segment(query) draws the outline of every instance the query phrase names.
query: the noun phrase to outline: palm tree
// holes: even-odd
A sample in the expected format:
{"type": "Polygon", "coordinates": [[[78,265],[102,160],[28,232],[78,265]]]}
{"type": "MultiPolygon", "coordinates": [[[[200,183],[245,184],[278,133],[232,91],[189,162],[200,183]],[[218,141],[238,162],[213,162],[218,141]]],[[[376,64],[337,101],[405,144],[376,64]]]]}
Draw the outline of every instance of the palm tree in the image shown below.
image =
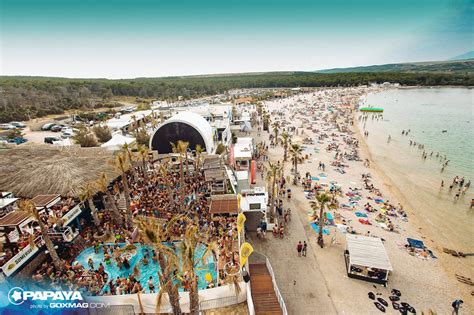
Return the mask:
{"type": "Polygon", "coordinates": [[[190,289],[189,293],[190,303],[190,314],[197,315],[199,314],[199,305],[198,282],[198,277],[196,272],[197,266],[200,261],[204,262],[205,258],[213,253],[217,247],[217,244],[213,242],[208,242],[208,235],[203,235],[199,233],[198,226],[196,223],[192,224],[190,219],[183,238],[181,244],[181,258],[183,271],[189,275],[190,281],[190,289]],[[200,259],[196,259],[196,250],[201,246],[206,246],[205,252],[200,259]]]}
{"type": "Polygon", "coordinates": [[[177,144],[178,151],[179,153],[184,155],[185,157],[186,175],[189,176],[189,169],[188,158],[188,154],[189,142],[179,140],[177,144]]]}
{"type": "Polygon", "coordinates": [[[121,172],[125,198],[126,203],[127,217],[127,222],[130,226],[132,223],[132,215],[130,206],[131,202],[130,197],[130,193],[128,185],[128,181],[126,175],[127,172],[130,167],[130,163],[128,163],[127,159],[124,153],[122,152],[121,152],[117,154],[115,161],[115,167],[121,172]]]}
{"type": "Polygon", "coordinates": [[[198,230],[196,226],[191,226],[186,229],[185,236],[182,243],[181,242],[182,249],[181,249],[183,265],[183,270],[187,270],[190,280],[190,290],[189,294],[190,302],[190,314],[199,314],[199,305],[198,284],[198,280],[197,276],[195,272],[195,250],[198,244],[197,234],[198,230]]]}
{"type": "Polygon", "coordinates": [[[196,171],[199,170],[200,165],[200,161],[202,153],[206,150],[200,145],[198,143],[195,148],[196,154],[196,164],[195,162],[196,171]]]}
{"type": "Polygon", "coordinates": [[[175,153],[179,153],[178,157],[180,165],[180,198],[182,202],[184,199],[184,176],[183,163],[183,159],[182,155],[179,150],[178,143],[171,143],[170,141],[170,143],[172,147],[172,152],[175,153]]]}
{"type": "Polygon", "coordinates": [[[318,243],[322,249],[324,247],[323,232],[325,214],[324,210],[326,205],[331,199],[326,193],[316,194],[315,200],[314,200],[310,202],[311,206],[311,208],[316,212],[319,207],[320,212],[319,215],[319,226],[318,243]]]}
{"type": "Polygon", "coordinates": [[[276,192],[276,180],[279,175],[280,170],[280,166],[279,166],[275,163],[269,162],[269,165],[267,175],[267,180],[269,180],[271,184],[270,187],[270,218],[274,218],[275,213],[274,204],[276,192]]]}
{"type": "Polygon", "coordinates": [[[261,116],[262,116],[263,105],[262,107],[262,105],[259,101],[256,106],[258,115],[261,116]]]}
{"type": "Polygon", "coordinates": [[[173,310],[173,315],[178,315],[182,314],[179,299],[178,284],[174,283],[174,276],[179,267],[179,260],[174,251],[163,243],[171,234],[171,229],[176,222],[182,216],[176,216],[164,225],[156,219],[147,218],[138,220],[138,225],[141,237],[146,243],[155,248],[158,255],[158,262],[161,270],[158,274],[160,285],[160,291],[157,297],[157,301],[156,312],[159,313],[163,295],[166,292],[173,310]]]}
{"type": "Polygon", "coordinates": [[[268,133],[269,129],[270,119],[270,115],[268,113],[264,112],[263,123],[263,130],[266,130],[268,133]]]}
{"type": "Polygon", "coordinates": [[[132,156],[131,147],[128,143],[124,143],[126,144],[123,144],[122,149],[127,153],[128,159],[130,164],[132,164],[133,157],[132,156]]]}
{"type": "Polygon", "coordinates": [[[284,150],[284,157],[283,161],[287,161],[287,157],[289,142],[289,138],[290,136],[287,131],[283,131],[281,136],[281,140],[284,150]]]}
{"type": "Polygon", "coordinates": [[[139,126],[135,115],[132,115],[131,117],[133,121],[133,123],[131,125],[132,132],[134,132],[134,135],[136,139],[138,136],[138,132],[139,126]]]}
{"type": "Polygon", "coordinates": [[[113,218],[114,222],[120,226],[122,226],[123,223],[122,216],[119,210],[114,197],[112,195],[109,189],[108,190],[109,181],[106,174],[102,173],[100,178],[97,182],[97,186],[100,192],[105,193],[105,194],[107,198],[107,202],[104,202],[104,205],[108,205],[111,209],[113,214],[113,218]]]}
{"type": "Polygon", "coordinates": [[[278,137],[280,125],[280,122],[279,121],[275,121],[272,126],[273,126],[273,130],[275,139],[275,145],[279,144],[278,143],[278,137]]]}
{"type": "Polygon", "coordinates": [[[87,182],[81,189],[80,199],[82,203],[87,201],[94,223],[95,227],[100,225],[100,221],[98,217],[97,210],[93,202],[93,198],[95,194],[96,188],[96,187],[95,183],[91,182],[87,182]]]}
{"type": "Polygon", "coordinates": [[[165,180],[165,184],[168,194],[169,201],[169,205],[172,209],[176,203],[175,200],[169,179],[169,164],[167,163],[161,163],[159,167],[159,171],[161,175],[161,177],[165,180]]]}
{"type": "Polygon", "coordinates": [[[25,211],[33,217],[37,222],[40,228],[41,234],[53,263],[57,271],[62,271],[65,265],[63,260],[61,260],[48,233],[48,229],[45,225],[41,219],[38,211],[34,203],[31,200],[25,199],[19,201],[18,204],[20,211],[25,211]]]}
{"type": "Polygon", "coordinates": [[[290,149],[290,153],[292,157],[291,159],[294,166],[294,172],[295,176],[294,179],[294,183],[296,184],[298,172],[297,167],[299,160],[301,159],[303,150],[299,144],[292,144],[291,148],[290,149]]]}
{"type": "Polygon", "coordinates": [[[184,174],[183,159],[183,155],[185,155],[186,161],[186,170],[189,175],[188,171],[187,158],[187,149],[189,145],[189,142],[178,140],[177,144],[171,143],[170,143],[172,147],[172,151],[179,154],[180,170],[180,185],[181,199],[183,202],[184,198],[184,174]]]}
{"type": "Polygon", "coordinates": [[[142,165],[144,178],[146,181],[147,177],[147,172],[146,159],[147,159],[149,154],[149,150],[147,146],[141,145],[139,147],[139,153],[142,159],[142,165]]]}

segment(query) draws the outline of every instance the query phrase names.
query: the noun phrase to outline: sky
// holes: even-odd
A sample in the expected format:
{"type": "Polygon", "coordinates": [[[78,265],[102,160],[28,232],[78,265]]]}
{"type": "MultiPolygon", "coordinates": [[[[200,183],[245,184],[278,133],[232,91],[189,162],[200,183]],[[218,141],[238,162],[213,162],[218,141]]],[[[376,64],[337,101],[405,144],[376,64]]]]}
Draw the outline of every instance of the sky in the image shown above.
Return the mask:
{"type": "Polygon", "coordinates": [[[276,71],[311,71],[320,69],[413,61],[443,60],[474,50],[473,22],[474,0],[220,0],[216,1],[196,0],[0,0],[0,75],[31,75],[88,78],[126,78],[225,73],[276,71]]]}

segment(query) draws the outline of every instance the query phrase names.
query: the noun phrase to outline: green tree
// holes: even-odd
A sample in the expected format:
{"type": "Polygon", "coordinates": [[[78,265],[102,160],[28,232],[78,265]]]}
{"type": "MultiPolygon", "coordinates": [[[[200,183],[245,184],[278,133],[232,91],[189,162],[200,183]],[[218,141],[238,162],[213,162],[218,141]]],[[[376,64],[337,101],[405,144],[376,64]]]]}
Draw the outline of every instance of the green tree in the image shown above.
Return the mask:
{"type": "Polygon", "coordinates": [[[277,194],[277,180],[280,175],[281,168],[275,163],[269,162],[269,165],[267,173],[267,179],[270,183],[270,187],[269,191],[270,195],[270,217],[274,219],[275,213],[275,209],[274,204],[277,194]]]}
{"type": "MultiPolygon", "coordinates": [[[[18,202],[18,207],[20,211],[24,211],[31,215],[35,219],[38,224],[40,228],[41,235],[51,258],[53,264],[57,271],[63,271],[65,264],[63,260],[61,260],[48,233],[48,228],[43,222],[35,205],[32,201],[27,199],[23,199],[18,202]]],[[[34,245],[33,243],[29,245],[34,245]]]]}
{"type": "Polygon", "coordinates": [[[225,144],[224,146],[222,143],[219,143],[217,146],[216,150],[216,154],[220,155],[223,154],[226,150],[225,144]]]}
{"type": "Polygon", "coordinates": [[[283,131],[281,137],[281,142],[283,146],[284,152],[284,161],[287,161],[287,155],[288,151],[289,141],[290,136],[287,131],[283,131]]]}
{"type": "Polygon", "coordinates": [[[119,152],[116,156],[115,161],[115,166],[118,171],[120,171],[121,175],[124,192],[123,191],[126,204],[127,218],[127,222],[130,227],[132,224],[132,214],[130,206],[131,206],[130,192],[128,184],[127,176],[127,172],[130,168],[130,164],[127,160],[127,158],[123,152],[119,152]]]}
{"type": "Polygon", "coordinates": [[[290,149],[291,158],[294,168],[294,176],[295,174],[294,180],[295,185],[297,181],[298,171],[297,166],[302,157],[302,154],[303,150],[299,144],[292,144],[291,148],[290,149]]]}
{"type": "Polygon", "coordinates": [[[278,138],[280,126],[280,122],[279,121],[275,121],[272,126],[273,128],[275,145],[279,144],[278,143],[279,138],[278,138]]]}
{"type": "Polygon", "coordinates": [[[200,163],[201,158],[202,154],[205,150],[201,145],[197,144],[195,148],[196,155],[196,159],[195,164],[196,172],[198,172],[199,171],[200,163]]]}
{"type": "Polygon", "coordinates": [[[23,138],[24,134],[23,134],[21,129],[17,128],[15,128],[8,131],[7,138],[11,140],[17,138],[23,138]]]}
{"type": "Polygon", "coordinates": [[[180,216],[176,216],[164,224],[153,218],[141,218],[137,220],[137,222],[141,238],[148,244],[156,249],[158,256],[158,263],[160,267],[160,272],[158,272],[158,276],[160,283],[160,291],[157,297],[156,313],[160,313],[160,307],[162,304],[162,297],[165,292],[168,294],[169,300],[173,310],[173,315],[178,315],[182,314],[179,299],[178,284],[174,282],[176,274],[179,268],[179,260],[175,252],[169,247],[164,244],[171,235],[171,231],[175,223],[183,217],[180,216]]]}
{"type": "Polygon", "coordinates": [[[319,218],[319,226],[318,243],[322,249],[324,247],[323,230],[324,226],[325,212],[324,213],[326,204],[332,199],[325,193],[321,193],[316,195],[315,200],[314,200],[310,202],[312,210],[316,211],[318,207],[320,211],[319,218]]]}
{"type": "Polygon", "coordinates": [[[112,220],[121,227],[123,225],[123,221],[122,216],[119,210],[115,199],[108,188],[109,184],[109,179],[108,179],[106,174],[102,173],[98,181],[97,182],[97,188],[98,188],[100,192],[104,193],[106,197],[106,202],[104,202],[104,206],[105,204],[108,209],[111,209],[113,215],[112,216],[112,220]]]}
{"type": "Polygon", "coordinates": [[[142,161],[142,168],[145,181],[147,178],[147,162],[148,156],[150,151],[147,146],[141,145],[137,148],[139,148],[139,153],[141,157],[142,161]]]}

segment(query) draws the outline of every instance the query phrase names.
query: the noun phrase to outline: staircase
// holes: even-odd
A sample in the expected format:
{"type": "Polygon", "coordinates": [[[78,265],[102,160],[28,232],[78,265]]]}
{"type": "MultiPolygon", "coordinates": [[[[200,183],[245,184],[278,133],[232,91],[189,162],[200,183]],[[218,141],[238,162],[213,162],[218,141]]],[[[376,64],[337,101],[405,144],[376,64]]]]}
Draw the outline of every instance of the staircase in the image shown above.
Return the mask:
{"type": "Polygon", "coordinates": [[[256,263],[249,265],[250,278],[250,282],[253,302],[255,309],[255,314],[260,315],[272,315],[283,314],[272,283],[272,278],[269,272],[265,263],[256,263]]]}

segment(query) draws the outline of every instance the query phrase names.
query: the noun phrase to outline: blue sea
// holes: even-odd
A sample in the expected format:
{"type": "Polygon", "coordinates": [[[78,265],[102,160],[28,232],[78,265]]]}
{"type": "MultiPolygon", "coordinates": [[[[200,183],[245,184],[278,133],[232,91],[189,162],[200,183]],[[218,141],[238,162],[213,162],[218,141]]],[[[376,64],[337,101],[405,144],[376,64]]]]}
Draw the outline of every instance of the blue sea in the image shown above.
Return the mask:
{"type": "Polygon", "coordinates": [[[385,108],[382,118],[370,113],[366,122],[359,122],[359,129],[368,131],[369,135],[366,141],[373,159],[407,199],[420,219],[429,226],[429,234],[437,238],[440,246],[461,250],[465,252],[474,252],[472,239],[474,234],[474,210],[469,207],[474,194],[473,186],[458,200],[453,200],[457,189],[449,190],[449,186],[455,176],[465,177],[465,182],[474,180],[474,119],[473,115],[474,103],[474,89],[464,88],[399,88],[370,94],[361,100],[361,105],[385,108]],[[409,144],[409,140],[424,145],[423,150],[409,144]],[[445,154],[449,162],[447,167],[442,171],[445,154]],[[424,150],[427,154],[427,159],[421,158],[424,150]],[[441,180],[444,180],[444,188],[440,189],[441,180]],[[409,131],[408,135],[402,135],[402,131],[409,131]]]}

